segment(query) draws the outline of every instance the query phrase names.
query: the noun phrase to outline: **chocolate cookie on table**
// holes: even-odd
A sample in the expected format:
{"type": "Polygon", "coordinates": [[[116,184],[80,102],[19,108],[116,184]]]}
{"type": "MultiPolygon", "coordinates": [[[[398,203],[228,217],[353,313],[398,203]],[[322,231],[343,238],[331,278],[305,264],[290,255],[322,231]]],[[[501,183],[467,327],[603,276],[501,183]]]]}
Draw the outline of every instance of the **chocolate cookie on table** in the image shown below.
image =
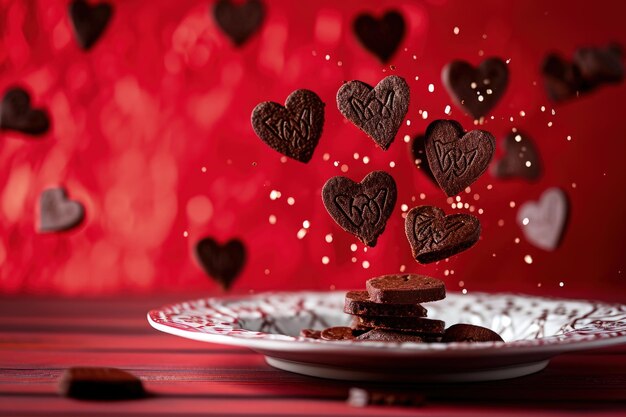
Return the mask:
{"type": "Polygon", "coordinates": [[[380,303],[372,301],[367,291],[349,291],[345,296],[344,312],[353,315],[380,316],[415,317],[427,317],[427,310],[419,304],[414,303],[404,304],[392,304],[380,303]]]}
{"type": "Polygon", "coordinates": [[[114,368],[86,367],[73,367],[66,370],[60,378],[58,382],[58,389],[60,394],[67,397],[82,399],[105,400],[117,400],[143,397],[146,393],[140,379],[126,371],[114,368]]]}
{"type": "Polygon", "coordinates": [[[371,300],[378,303],[401,304],[414,304],[444,299],[446,295],[445,285],[444,282],[438,279],[422,275],[412,274],[393,274],[369,279],[365,284],[371,300]]]}

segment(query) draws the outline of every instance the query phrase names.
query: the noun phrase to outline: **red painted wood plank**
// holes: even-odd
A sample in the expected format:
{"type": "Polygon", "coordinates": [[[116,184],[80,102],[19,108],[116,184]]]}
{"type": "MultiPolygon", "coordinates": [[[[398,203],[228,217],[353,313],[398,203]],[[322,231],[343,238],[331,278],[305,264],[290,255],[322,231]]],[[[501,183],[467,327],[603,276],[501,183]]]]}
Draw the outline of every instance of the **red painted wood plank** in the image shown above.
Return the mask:
{"type": "MultiPolygon", "coordinates": [[[[423,407],[378,407],[355,408],[348,405],[343,400],[291,400],[255,399],[243,400],[204,398],[152,398],[144,400],[102,403],[79,401],[55,397],[30,397],[14,396],[6,397],[6,401],[0,401],[0,412],[11,413],[26,412],[49,416],[56,415],[74,416],[79,415],[112,415],[118,413],[125,415],[155,416],[169,414],[178,416],[193,415],[216,415],[281,416],[408,416],[457,416],[472,417],[495,416],[528,416],[531,412],[533,416],[549,416],[554,417],[571,416],[574,411],[581,411],[581,404],[567,405],[545,406],[541,409],[531,404],[522,404],[514,408],[498,405],[481,405],[461,403],[451,405],[436,403],[428,404],[423,407]]],[[[623,406],[610,404],[605,406],[595,406],[593,415],[604,416],[614,416],[626,410],[623,406]]]]}
{"type": "Polygon", "coordinates": [[[201,342],[169,335],[155,330],[153,333],[137,335],[133,334],[118,335],[114,334],[80,333],[20,332],[0,332],[0,351],[7,350],[23,350],[68,351],[72,350],[81,351],[124,351],[128,352],[137,351],[164,351],[168,350],[182,352],[197,351],[201,352],[229,350],[233,352],[252,353],[250,349],[212,343],[201,342]]]}

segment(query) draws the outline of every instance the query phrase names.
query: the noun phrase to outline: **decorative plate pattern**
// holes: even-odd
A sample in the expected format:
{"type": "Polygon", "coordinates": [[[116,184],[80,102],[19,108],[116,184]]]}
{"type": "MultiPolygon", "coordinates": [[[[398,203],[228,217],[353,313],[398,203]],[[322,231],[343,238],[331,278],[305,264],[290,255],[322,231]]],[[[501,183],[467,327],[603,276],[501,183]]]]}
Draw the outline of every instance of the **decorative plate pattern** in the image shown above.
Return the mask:
{"type": "Polygon", "coordinates": [[[556,299],[512,294],[495,294],[479,293],[463,295],[456,293],[449,293],[446,299],[426,305],[429,317],[444,320],[448,326],[457,323],[470,323],[488,327],[500,334],[506,342],[469,344],[465,343],[443,344],[389,343],[353,341],[329,342],[298,337],[300,330],[304,328],[322,328],[337,325],[348,325],[351,317],[343,312],[344,291],[324,292],[268,293],[250,296],[203,299],[175,304],[151,311],[148,315],[150,323],[159,330],[178,329],[168,332],[195,339],[260,348],[263,341],[282,342],[289,345],[297,344],[312,345],[349,345],[353,348],[364,349],[385,349],[426,350],[475,349],[479,347],[498,345],[499,349],[528,348],[550,345],[589,344],[599,340],[614,339],[612,344],[626,342],[626,305],[577,300],[556,299]]]}

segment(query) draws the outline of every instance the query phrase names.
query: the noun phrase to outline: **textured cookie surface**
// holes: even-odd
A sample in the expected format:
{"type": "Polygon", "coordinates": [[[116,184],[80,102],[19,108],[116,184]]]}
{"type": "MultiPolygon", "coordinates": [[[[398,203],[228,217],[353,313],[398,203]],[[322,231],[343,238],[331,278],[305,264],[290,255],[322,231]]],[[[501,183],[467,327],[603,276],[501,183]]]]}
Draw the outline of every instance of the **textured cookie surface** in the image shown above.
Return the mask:
{"type": "Polygon", "coordinates": [[[357,80],[348,82],[341,86],[337,93],[337,107],[343,115],[373,139],[380,148],[387,150],[393,141],[408,110],[410,95],[408,84],[401,76],[388,76],[382,80],[374,87],[357,80]]]}
{"type": "Polygon", "coordinates": [[[465,133],[461,125],[453,120],[436,120],[428,125],[425,136],[425,148],[430,168],[438,184],[448,196],[455,196],[479,178],[486,170],[495,152],[495,139],[491,133],[483,130],[473,130],[465,133]]]}
{"type": "Polygon", "coordinates": [[[324,109],[325,105],[314,92],[307,90],[296,90],[289,95],[284,106],[274,102],[264,102],[257,105],[252,112],[251,120],[254,131],[263,141],[273,149],[289,157],[305,163],[311,159],[322,133],[324,122],[324,109]]]}
{"type": "Polygon", "coordinates": [[[405,232],[413,253],[414,258],[419,262],[425,264],[444,259],[468,249],[478,241],[481,231],[479,219],[469,214],[454,214],[446,216],[442,209],[432,206],[420,206],[411,209],[407,214],[405,221],[405,232]]]}
{"type": "Polygon", "coordinates": [[[384,171],[374,171],[367,175],[359,184],[348,178],[339,176],[328,180],[322,190],[322,198],[327,211],[340,227],[356,236],[365,244],[372,247],[376,245],[378,237],[382,234],[395,205],[397,197],[397,191],[394,179],[384,171]]]}

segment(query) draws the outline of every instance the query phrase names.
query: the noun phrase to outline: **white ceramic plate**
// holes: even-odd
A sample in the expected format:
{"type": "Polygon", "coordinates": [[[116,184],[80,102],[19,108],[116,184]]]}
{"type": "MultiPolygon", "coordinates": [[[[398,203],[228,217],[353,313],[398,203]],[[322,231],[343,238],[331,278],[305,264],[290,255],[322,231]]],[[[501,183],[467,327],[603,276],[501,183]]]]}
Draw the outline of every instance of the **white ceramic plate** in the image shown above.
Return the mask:
{"type": "Polygon", "coordinates": [[[560,353],[626,343],[626,305],[579,300],[553,299],[521,295],[476,293],[464,295],[450,292],[444,300],[424,305],[428,310],[428,317],[444,320],[447,326],[457,323],[467,323],[485,326],[499,333],[506,342],[468,343],[399,343],[348,341],[324,341],[297,337],[301,329],[348,325],[352,317],[342,312],[345,291],[321,292],[267,293],[248,296],[204,299],[166,306],[148,313],[148,321],[155,329],[178,336],[201,341],[247,347],[265,355],[268,364],[274,367],[307,375],[335,379],[371,381],[435,381],[439,382],[491,380],[513,378],[539,371],[547,365],[550,358],[560,353]]]}

